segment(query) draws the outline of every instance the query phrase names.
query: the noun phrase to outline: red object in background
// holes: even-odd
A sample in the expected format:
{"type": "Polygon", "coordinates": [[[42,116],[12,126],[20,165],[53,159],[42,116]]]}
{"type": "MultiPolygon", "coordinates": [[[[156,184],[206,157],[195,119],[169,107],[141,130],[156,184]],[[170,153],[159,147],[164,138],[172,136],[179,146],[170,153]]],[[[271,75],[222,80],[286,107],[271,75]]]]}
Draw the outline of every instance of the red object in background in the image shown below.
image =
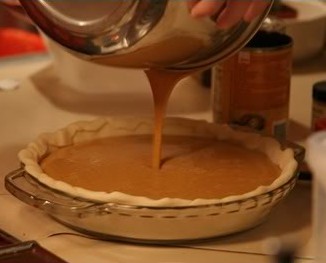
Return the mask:
{"type": "Polygon", "coordinates": [[[19,29],[13,28],[0,28],[0,57],[5,57],[9,56],[26,54],[33,53],[38,53],[45,52],[46,48],[42,39],[39,35],[19,29]]]}
{"type": "Polygon", "coordinates": [[[317,119],[314,126],[314,131],[317,131],[326,130],[326,117],[322,117],[322,118],[317,119]]]}

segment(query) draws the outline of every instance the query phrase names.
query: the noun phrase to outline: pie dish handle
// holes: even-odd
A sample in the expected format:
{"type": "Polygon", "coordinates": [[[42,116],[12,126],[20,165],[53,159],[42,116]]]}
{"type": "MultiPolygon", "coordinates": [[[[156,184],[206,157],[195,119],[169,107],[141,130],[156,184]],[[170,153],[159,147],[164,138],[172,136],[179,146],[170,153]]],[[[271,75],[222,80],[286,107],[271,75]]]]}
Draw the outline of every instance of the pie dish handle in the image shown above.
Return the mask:
{"type": "Polygon", "coordinates": [[[283,150],[284,149],[288,148],[292,149],[294,153],[294,157],[299,164],[302,164],[304,162],[305,158],[305,148],[298,144],[294,142],[290,141],[284,141],[286,142],[281,142],[281,146],[283,150]]]}
{"type": "Polygon", "coordinates": [[[40,209],[52,215],[62,215],[84,216],[94,214],[94,210],[98,212],[104,210],[109,213],[111,209],[109,204],[97,203],[79,200],[47,188],[46,186],[43,186],[28,175],[23,168],[21,168],[9,173],[5,178],[5,187],[15,197],[27,204],[40,209]]]}

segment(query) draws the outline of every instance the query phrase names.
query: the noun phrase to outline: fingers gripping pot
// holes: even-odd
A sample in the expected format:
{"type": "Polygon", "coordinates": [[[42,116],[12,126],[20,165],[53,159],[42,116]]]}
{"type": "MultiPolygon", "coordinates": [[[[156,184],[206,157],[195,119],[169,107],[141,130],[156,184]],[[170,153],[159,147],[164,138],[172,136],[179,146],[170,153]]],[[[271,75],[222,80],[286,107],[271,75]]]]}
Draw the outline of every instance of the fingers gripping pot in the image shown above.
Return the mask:
{"type": "Polygon", "coordinates": [[[90,0],[79,1],[21,0],[23,6],[30,17],[46,35],[77,56],[98,63],[113,66],[140,68],[165,68],[176,71],[188,71],[206,67],[230,55],[240,49],[254,34],[267,14],[268,10],[250,22],[241,21],[232,27],[224,30],[217,28],[215,22],[219,14],[212,18],[195,19],[190,14],[187,1],[161,0],[136,0],[114,1],[90,0]]]}

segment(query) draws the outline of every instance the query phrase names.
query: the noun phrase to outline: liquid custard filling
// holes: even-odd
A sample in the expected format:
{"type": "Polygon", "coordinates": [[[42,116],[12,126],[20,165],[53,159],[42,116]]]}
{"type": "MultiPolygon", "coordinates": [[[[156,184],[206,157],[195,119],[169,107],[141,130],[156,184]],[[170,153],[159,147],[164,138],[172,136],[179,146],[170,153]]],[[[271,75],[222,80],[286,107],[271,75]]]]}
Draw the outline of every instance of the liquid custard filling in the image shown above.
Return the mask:
{"type": "Polygon", "coordinates": [[[208,138],[185,136],[163,136],[164,146],[162,153],[160,169],[153,169],[151,165],[152,155],[152,135],[136,135],[132,136],[111,137],[90,141],[58,149],[42,160],[41,165],[46,174],[57,180],[63,181],[72,185],[95,191],[113,192],[117,191],[136,196],[144,196],[154,199],[159,199],[164,197],[190,199],[202,198],[207,199],[222,198],[227,196],[243,194],[253,190],[262,185],[269,185],[280,175],[281,171],[279,167],[271,162],[267,156],[260,152],[246,149],[240,145],[225,141],[219,141],[213,138],[208,138]]]}

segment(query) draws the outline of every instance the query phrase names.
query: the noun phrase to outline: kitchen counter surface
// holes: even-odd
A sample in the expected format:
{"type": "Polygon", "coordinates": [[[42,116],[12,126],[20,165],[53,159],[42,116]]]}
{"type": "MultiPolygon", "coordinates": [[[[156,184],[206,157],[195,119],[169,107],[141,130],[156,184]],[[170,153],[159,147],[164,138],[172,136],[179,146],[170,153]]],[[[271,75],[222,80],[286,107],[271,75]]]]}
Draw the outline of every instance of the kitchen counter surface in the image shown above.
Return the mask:
{"type": "MultiPolygon", "coordinates": [[[[78,236],[71,230],[54,221],[37,209],[27,206],[8,194],[3,184],[0,184],[0,228],[21,240],[35,240],[47,249],[69,262],[83,263],[89,262],[106,263],[131,262],[183,263],[202,262],[204,257],[205,262],[242,263],[258,263],[273,262],[271,258],[266,256],[268,244],[276,239],[299,248],[297,262],[310,262],[313,257],[311,230],[311,182],[299,182],[295,189],[289,196],[272,214],[266,222],[254,229],[235,235],[219,238],[210,242],[170,247],[142,246],[116,242],[100,241],[78,236]]],[[[55,130],[71,122],[82,119],[86,120],[105,115],[151,115],[152,104],[149,91],[126,102],[117,95],[123,93],[123,99],[136,95],[127,88],[130,83],[126,77],[119,85],[125,89],[116,91],[113,97],[110,93],[104,94],[84,93],[67,87],[55,74],[50,56],[34,56],[0,61],[0,81],[8,78],[17,80],[19,84],[17,89],[9,91],[0,91],[0,103],[1,107],[0,120],[0,175],[3,181],[4,175],[18,167],[17,152],[40,133],[55,130]]],[[[291,139],[303,143],[308,133],[311,110],[311,89],[314,82],[325,79],[326,57],[320,57],[320,59],[295,67],[292,78],[290,110],[291,122],[289,135],[291,139]]],[[[169,115],[211,120],[210,103],[210,91],[198,85],[197,79],[193,78],[186,81],[173,96],[169,109],[169,115]]],[[[128,72],[122,70],[120,73],[127,76],[128,72]]],[[[144,83],[143,78],[138,83],[144,83]]]]}

